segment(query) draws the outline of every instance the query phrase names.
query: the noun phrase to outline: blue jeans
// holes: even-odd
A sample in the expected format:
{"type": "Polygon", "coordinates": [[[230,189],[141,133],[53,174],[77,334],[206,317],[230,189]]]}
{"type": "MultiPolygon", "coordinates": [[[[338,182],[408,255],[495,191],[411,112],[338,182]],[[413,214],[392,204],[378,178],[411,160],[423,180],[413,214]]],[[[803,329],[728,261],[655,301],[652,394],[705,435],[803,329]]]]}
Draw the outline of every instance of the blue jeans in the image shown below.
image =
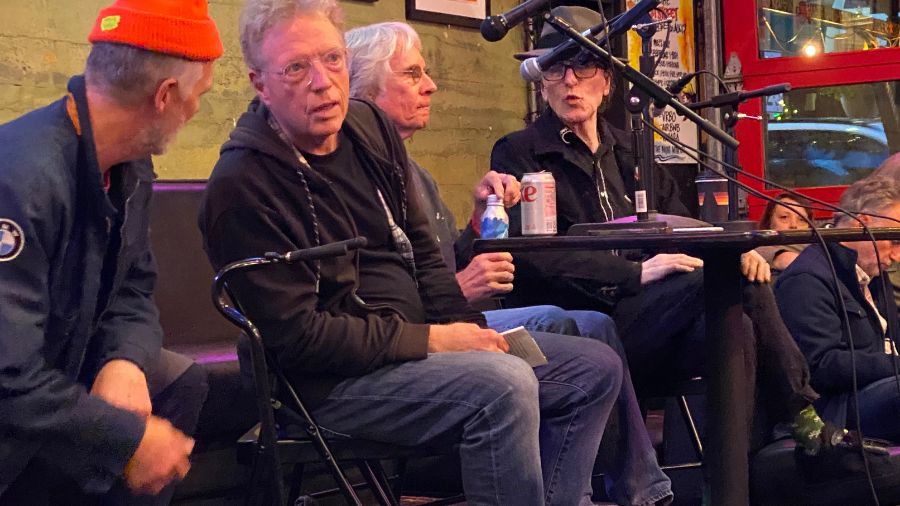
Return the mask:
{"type": "Polygon", "coordinates": [[[672,494],[670,480],[661,470],[647,432],[627,367],[624,348],[617,335],[615,324],[609,316],[595,311],[567,311],[555,306],[547,305],[489,311],[484,313],[489,327],[501,331],[522,325],[531,331],[542,331],[580,336],[597,340],[606,344],[618,354],[626,368],[613,416],[608,423],[598,459],[598,468],[604,475],[608,494],[617,504],[631,506],[651,504],[672,494]]]}
{"type": "Polygon", "coordinates": [[[343,435],[402,445],[440,445],[459,444],[464,488],[469,505],[571,505],[590,504],[590,476],[603,431],[622,384],[623,370],[620,359],[607,345],[578,337],[533,333],[549,364],[532,368],[516,357],[498,352],[430,353],[426,359],[395,364],[340,382],[314,413],[322,427],[339,437],[343,435]]]}
{"type": "Polygon", "coordinates": [[[864,436],[885,439],[895,442],[900,441],[900,394],[898,390],[897,379],[892,376],[873,382],[860,389],[858,395],[861,424],[855,423],[856,416],[853,407],[853,399],[850,393],[827,396],[823,395],[821,399],[815,403],[816,408],[821,412],[824,419],[839,426],[855,429],[860,425],[864,436]]]}

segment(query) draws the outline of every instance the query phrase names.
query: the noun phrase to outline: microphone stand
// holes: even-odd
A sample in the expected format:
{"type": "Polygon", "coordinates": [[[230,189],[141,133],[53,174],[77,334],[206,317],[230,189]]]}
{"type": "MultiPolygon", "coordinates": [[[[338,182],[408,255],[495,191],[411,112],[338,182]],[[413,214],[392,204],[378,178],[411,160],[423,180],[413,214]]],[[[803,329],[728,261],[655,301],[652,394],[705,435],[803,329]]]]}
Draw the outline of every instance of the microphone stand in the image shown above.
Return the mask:
{"type": "MultiPolygon", "coordinates": [[[[774,95],[790,91],[791,87],[789,82],[765,87],[757,90],[730,92],[714,96],[708,100],[687,104],[687,108],[695,111],[710,107],[720,108],[725,129],[729,134],[733,134],[735,126],[740,117],[736,107],[741,103],[752,98],[774,95]]],[[[752,222],[739,220],[738,198],[737,171],[733,166],[739,169],[736,149],[727,145],[723,155],[723,160],[726,164],[725,171],[729,178],[727,183],[728,201],[728,222],[738,225],[731,228],[751,229],[756,225],[752,222]]]]}
{"type": "MultiPolygon", "coordinates": [[[[649,122],[649,105],[651,100],[656,103],[670,106],[678,113],[699,126],[701,130],[731,149],[736,149],[739,143],[735,138],[702,117],[676,99],[673,95],[657,84],[645,74],[612,57],[608,52],[586,37],[565,21],[549,13],[544,13],[544,20],[558,31],[566,35],[588,52],[601,61],[608,61],[632,86],[626,106],[632,114],[632,130],[634,138],[642,141],[635,144],[635,156],[641,169],[637,185],[650,185],[652,190],[653,182],[652,133],[649,133],[651,152],[648,157],[647,153],[643,123],[645,114],[649,122]],[[637,129],[641,132],[638,138],[637,129]]],[[[655,218],[655,210],[652,217],[648,208],[643,214],[643,222],[655,218]]],[[[639,200],[636,195],[636,208],[639,200]]]]}
{"type": "MultiPolygon", "coordinates": [[[[631,116],[632,141],[634,146],[636,179],[635,206],[637,220],[641,222],[648,221],[655,221],[657,216],[655,182],[653,176],[655,156],[653,132],[644,128],[644,121],[652,121],[650,110],[650,104],[647,93],[633,85],[626,100],[626,108],[631,116]]],[[[637,31],[642,41],[641,47],[642,51],[639,60],[639,72],[652,79],[655,72],[654,61],[652,54],[652,41],[657,28],[655,24],[650,24],[637,31]]]]}

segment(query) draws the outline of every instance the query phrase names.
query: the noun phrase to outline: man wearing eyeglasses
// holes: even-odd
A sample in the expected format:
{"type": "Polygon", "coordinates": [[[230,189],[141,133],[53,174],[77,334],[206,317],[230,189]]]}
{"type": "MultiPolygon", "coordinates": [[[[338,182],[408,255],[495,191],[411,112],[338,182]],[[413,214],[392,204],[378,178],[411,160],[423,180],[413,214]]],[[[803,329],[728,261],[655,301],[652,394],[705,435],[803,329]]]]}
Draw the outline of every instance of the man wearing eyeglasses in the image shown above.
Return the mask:
{"type": "MultiPolygon", "coordinates": [[[[373,100],[397,126],[404,141],[429,123],[431,98],[438,88],[427,70],[426,61],[421,52],[421,41],[414,29],[405,23],[387,22],[355,28],[346,33],[350,62],[351,96],[373,100]]],[[[599,468],[607,479],[608,493],[618,504],[635,505],[662,503],[672,497],[670,481],[660,469],[647,433],[630,379],[627,373],[617,403],[617,432],[604,439],[599,468]]],[[[484,302],[489,295],[509,292],[513,286],[514,267],[510,253],[489,253],[471,257],[471,247],[475,234],[471,226],[460,236],[452,213],[442,199],[437,184],[428,171],[410,159],[410,170],[415,190],[427,215],[446,264],[454,272],[464,295],[471,302],[484,302]]],[[[611,319],[606,315],[592,311],[566,311],[556,306],[545,305],[483,311],[489,326],[497,331],[524,325],[527,329],[590,337],[608,344],[624,358],[624,352],[611,319]]],[[[475,209],[471,222],[478,223],[486,195],[492,193],[503,194],[509,206],[518,202],[519,183],[513,176],[489,171],[475,189],[475,209]]]]}
{"type": "Polygon", "coordinates": [[[242,11],[240,30],[243,54],[257,96],[226,142],[208,183],[199,221],[207,253],[216,269],[241,258],[320,245],[360,236],[368,238],[366,247],[345,256],[297,265],[277,265],[237,279],[231,289],[260,330],[266,347],[312,409],[320,425],[333,433],[401,445],[459,445],[464,489],[469,505],[589,505],[591,471],[605,424],[622,384],[622,361],[603,343],[579,337],[534,333],[548,363],[534,367],[509,354],[505,337],[485,327],[484,317],[470,307],[443,261],[418,200],[411,195],[406,151],[394,125],[372,104],[350,99],[340,8],[335,0],[249,0],[242,11]]]}
{"type": "MultiPolygon", "coordinates": [[[[639,386],[697,376],[705,372],[705,329],[702,260],[683,254],[657,254],[646,259],[605,252],[535,252],[516,254],[517,284],[506,300],[512,307],[555,303],[567,309],[590,309],[606,312],[615,318],[635,384],[639,386]]],[[[585,56],[555,64],[544,71],[540,91],[548,106],[536,121],[523,130],[506,135],[495,143],[491,158],[491,169],[516,176],[540,170],[551,171],[556,181],[557,228],[563,235],[573,224],[607,222],[635,214],[629,191],[634,186],[633,159],[627,137],[608,125],[601,114],[610,95],[613,77],[608,61],[585,56]]],[[[810,403],[819,397],[810,386],[805,360],[779,317],[771,289],[763,283],[770,279],[765,261],[755,253],[742,257],[742,271],[749,282],[744,287],[745,330],[740,337],[751,377],[759,370],[760,386],[765,388],[777,420],[796,424],[795,438],[811,453],[830,443],[824,431],[806,429],[803,420],[809,416],[819,429],[823,425],[810,403]]],[[[663,171],[657,171],[658,209],[664,213],[686,215],[670,177],[663,171]]],[[[581,31],[602,22],[598,13],[583,7],[555,7],[553,13],[581,31]]],[[[524,56],[542,54],[566,39],[549,26],[545,26],[536,51],[524,56]]],[[[510,210],[510,235],[521,235],[520,212],[510,210]]]]}
{"type": "MultiPolygon", "coordinates": [[[[557,302],[565,307],[601,310],[614,315],[629,356],[630,365],[639,383],[666,364],[676,375],[691,376],[700,372],[701,354],[695,352],[701,343],[685,343],[677,349],[665,349],[671,342],[668,336],[683,335],[702,340],[702,285],[701,260],[684,254],[658,254],[638,263],[620,255],[592,252],[583,259],[559,261],[552,253],[523,256],[518,262],[522,281],[508,298],[515,306],[557,302]],[[640,295],[648,299],[661,292],[667,303],[659,306],[660,317],[649,319],[639,314],[640,295]],[[685,353],[684,360],[670,360],[677,353],[685,353]]],[[[557,63],[543,72],[540,91],[548,107],[534,123],[524,130],[506,135],[495,144],[490,163],[495,171],[517,175],[538,170],[550,170],[556,178],[558,229],[563,234],[575,223],[607,222],[635,214],[629,188],[634,186],[633,163],[625,135],[611,127],[600,114],[606,107],[613,85],[609,62],[585,56],[557,63]]],[[[658,209],[665,213],[687,215],[674,184],[664,171],[654,171],[658,177],[658,209]]],[[[589,27],[601,22],[599,13],[583,7],[558,7],[552,12],[577,27],[589,27]]],[[[564,41],[565,37],[546,25],[536,50],[521,56],[539,55],[564,41]]],[[[510,213],[511,235],[520,233],[520,213],[515,209],[510,213]]]]}
{"type": "MultiPolygon", "coordinates": [[[[419,130],[426,128],[430,118],[431,98],[437,88],[427,69],[418,34],[407,23],[385,22],[353,29],[346,33],[352,97],[369,100],[381,108],[396,126],[402,139],[407,141],[419,130]]],[[[453,214],[442,200],[437,184],[428,171],[410,159],[409,164],[416,195],[420,198],[430,222],[432,231],[448,267],[454,272],[463,294],[470,303],[484,303],[492,296],[507,293],[513,288],[514,267],[510,253],[491,253],[471,256],[471,245],[477,233],[470,227],[460,236],[453,214]]],[[[565,312],[554,305],[484,312],[490,327],[499,331],[521,326],[534,330],[565,333],[581,330],[604,340],[615,333],[613,324],[606,315],[589,312],[565,312]]],[[[474,189],[474,208],[470,222],[476,227],[485,208],[487,196],[493,194],[503,197],[506,207],[514,206],[520,199],[520,184],[514,176],[488,171],[474,189]]]]}

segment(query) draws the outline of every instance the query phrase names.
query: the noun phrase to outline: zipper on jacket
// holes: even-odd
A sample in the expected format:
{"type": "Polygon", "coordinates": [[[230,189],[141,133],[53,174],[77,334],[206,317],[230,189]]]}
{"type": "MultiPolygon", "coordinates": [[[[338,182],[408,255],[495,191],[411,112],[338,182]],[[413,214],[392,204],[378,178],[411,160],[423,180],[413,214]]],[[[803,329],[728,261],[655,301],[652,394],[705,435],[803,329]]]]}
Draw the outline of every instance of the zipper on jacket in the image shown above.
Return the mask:
{"type": "MultiPolygon", "coordinates": [[[[137,178],[135,187],[123,203],[122,218],[122,223],[119,229],[119,249],[116,253],[116,272],[111,281],[114,289],[116,280],[121,276],[119,267],[119,263],[121,259],[121,255],[126,243],[125,233],[128,222],[129,210],[129,205],[133,198],[141,187],[142,181],[137,178]]],[[[109,294],[103,309],[97,316],[94,322],[95,327],[99,325],[108,308],[115,302],[115,294],[116,290],[111,290],[109,294]]],[[[111,233],[112,223],[112,218],[106,216],[107,232],[107,236],[111,233]]]]}
{"type": "MultiPolygon", "coordinates": [[[[109,307],[114,304],[117,290],[115,290],[116,282],[120,275],[119,268],[119,263],[125,243],[125,237],[124,233],[128,217],[128,206],[132,199],[137,193],[141,185],[142,181],[137,178],[135,188],[126,199],[123,205],[123,215],[122,224],[120,228],[119,250],[116,254],[116,272],[111,281],[112,285],[102,310],[98,312],[92,324],[91,335],[95,333],[109,307]]],[[[77,371],[82,369],[86,356],[87,352],[90,347],[90,337],[83,349],[78,364],[77,371]]],[[[112,226],[112,218],[107,216],[105,219],[106,223],[107,239],[108,242],[112,226]]]]}
{"type": "Polygon", "coordinates": [[[604,215],[605,221],[610,221],[615,219],[613,208],[609,200],[607,185],[598,159],[594,156],[593,161],[594,182],[597,192],[598,200],[601,209],[604,215]],[[609,211],[607,214],[607,207],[609,211]]]}

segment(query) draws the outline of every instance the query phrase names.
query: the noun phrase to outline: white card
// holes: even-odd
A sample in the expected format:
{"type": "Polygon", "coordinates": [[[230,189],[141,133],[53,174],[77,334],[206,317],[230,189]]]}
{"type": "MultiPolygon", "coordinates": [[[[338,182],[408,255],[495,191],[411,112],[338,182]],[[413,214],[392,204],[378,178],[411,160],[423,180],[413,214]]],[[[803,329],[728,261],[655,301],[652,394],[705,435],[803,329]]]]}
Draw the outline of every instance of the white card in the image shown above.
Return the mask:
{"type": "Polygon", "coordinates": [[[521,326],[500,333],[502,334],[509,345],[509,354],[516,356],[526,361],[530,366],[535,367],[549,363],[531,334],[522,326],[521,326]]]}

